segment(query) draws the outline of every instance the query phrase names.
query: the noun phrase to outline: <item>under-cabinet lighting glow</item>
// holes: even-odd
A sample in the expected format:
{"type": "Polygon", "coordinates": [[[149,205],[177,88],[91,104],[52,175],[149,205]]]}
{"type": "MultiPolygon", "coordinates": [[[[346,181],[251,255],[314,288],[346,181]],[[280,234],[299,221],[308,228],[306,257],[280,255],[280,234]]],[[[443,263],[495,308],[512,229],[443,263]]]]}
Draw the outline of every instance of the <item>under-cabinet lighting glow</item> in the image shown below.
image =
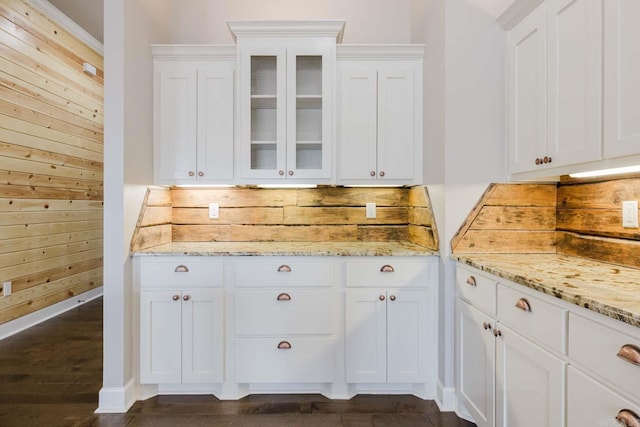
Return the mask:
{"type": "Polygon", "coordinates": [[[310,189],[317,188],[317,184],[260,184],[256,186],[257,188],[268,189],[310,189]]]}
{"type": "Polygon", "coordinates": [[[216,184],[210,185],[212,184],[178,184],[180,185],[175,185],[175,187],[184,188],[233,188],[236,186],[234,185],[230,185],[216,184]]]}
{"type": "Polygon", "coordinates": [[[635,166],[622,167],[616,168],[599,170],[586,172],[575,173],[568,175],[572,178],[582,178],[597,177],[601,176],[618,174],[633,173],[640,172],[640,164],[635,166]]]}
{"type": "Polygon", "coordinates": [[[404,187],[404,185],[398,184],[399,185],[390,184],[382,185],[368,184],[364,184],[358,185],[354,184],[352,185],[344,185],[345,188],[399,188],[404,187]]]}

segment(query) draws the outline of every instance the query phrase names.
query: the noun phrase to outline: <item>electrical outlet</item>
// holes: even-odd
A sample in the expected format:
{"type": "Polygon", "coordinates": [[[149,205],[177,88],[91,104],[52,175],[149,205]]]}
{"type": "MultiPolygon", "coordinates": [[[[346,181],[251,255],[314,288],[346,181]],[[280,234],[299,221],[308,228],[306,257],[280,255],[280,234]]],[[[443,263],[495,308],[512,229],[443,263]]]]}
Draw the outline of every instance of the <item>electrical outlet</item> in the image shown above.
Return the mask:
{"type": "Polygon", "coordinates": [[[219,219],[219,203],[210,203],[209,206],[209,219],[219,219]]]}
{"type": "Polygon", "coordinates": [[[622,226],[625,228],[639,228],[638,213],[638,201],[622,201],[622,226]]]}
{"type": "Polygon", "coordinates": [[[11,295],[12,291],[12,283],[10,282],[4,282],[3,285],[3,294],[4,296],[8,296],[11,295]]]}
{"type": "Polygon", "coordinates": [[[375,219],[376,217],[376,204],[374,203],[366,203],[366,218],[371,219],[375,219]]]}

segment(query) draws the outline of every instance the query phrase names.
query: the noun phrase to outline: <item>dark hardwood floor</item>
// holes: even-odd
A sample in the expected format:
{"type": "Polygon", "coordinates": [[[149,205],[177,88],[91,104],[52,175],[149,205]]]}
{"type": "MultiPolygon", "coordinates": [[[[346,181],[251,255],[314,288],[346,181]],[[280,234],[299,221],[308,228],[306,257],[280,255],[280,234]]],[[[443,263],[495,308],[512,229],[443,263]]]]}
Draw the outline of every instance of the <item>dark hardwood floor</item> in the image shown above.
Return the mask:
{"type": "Polygon", "coordinates": [[[253,395],[237,401],[220,401],[212,396],[160,396],[136,403],[126,414],[94,415],[102,382],[102,299],[98,299],[0,342],[0,427],[52,426],[267,426],[350,426],[354,427],[381,426],[466,427],[474,425],[456,417],[454,413],[441,413],[433,401],[426,401],[410,396],[358,396],[348,401],[327,399],[319,395],[253,395]]]}

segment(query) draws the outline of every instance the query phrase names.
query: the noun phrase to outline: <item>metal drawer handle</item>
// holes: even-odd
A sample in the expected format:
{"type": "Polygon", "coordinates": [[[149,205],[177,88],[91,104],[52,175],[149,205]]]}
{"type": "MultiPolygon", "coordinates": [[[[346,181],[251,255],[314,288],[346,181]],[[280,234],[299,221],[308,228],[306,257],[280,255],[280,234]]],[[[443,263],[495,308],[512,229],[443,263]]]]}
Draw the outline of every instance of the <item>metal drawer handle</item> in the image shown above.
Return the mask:
{"type": "Polygon", "coordinates": [[[528,300],[524,298],[521,298],[516,302],[515,307],[527,312],[531,312],[531,308],[530,304],[528,300]]]}
{"type": "Polygon", "coordinates": [[[183,265],[180,265],[176,267],[174,271],[177,272],[189,272],[189,270],[187,266],[183,265]]]}
{"type": "Polygon", "coordinates": [[[172,296],[173,301],[175,301],[179,300],[180,296],[178,295],[173,295],[173,298],[172,296]]]}
{"type": "Polygon", "coordinates": [[[394,272],[395,270],[393,266],[389,265],[385,265],[380,268],[380,272],[394,272]]]}
{"type": "Polygon", "coordinates": [[[281,293],[277,296],[277,300],[280,301],[289,301],[291,300],[291,296],[289,294],[285,293],[281,293]]]}
{"type": "Polygon", "coordinates": [[[617,356],[629,363],[640,366],[640,347],[636,346],[632,344],[626,344],[622,346],[617,354],[617,356]]]}
{"type": "Polygon", "coordinates": [[[287,341],[282,341],[278,344],[277,348],[279,349],[283,349],[287,350],[292,348],[291,344],[287,341]]]}
{"type": "Polygon", "coordinates": [[[616,419],[622,426],[629,427],[640,427],[640,417],[636,413],[629,409],[623,409],[618,412],[616,419]]]}
{"type": "Polygon", "coordinates": [[[286,265],[282,265],[276,270],[279,272],[291,272],[292,270],[290,266],[286,265]]]}
{"type": "Polygon", "coordinates": [[[466,283],[472,286],[477,286],[476,280],[474,276],[469,276],[466,281],[466,283]]]}

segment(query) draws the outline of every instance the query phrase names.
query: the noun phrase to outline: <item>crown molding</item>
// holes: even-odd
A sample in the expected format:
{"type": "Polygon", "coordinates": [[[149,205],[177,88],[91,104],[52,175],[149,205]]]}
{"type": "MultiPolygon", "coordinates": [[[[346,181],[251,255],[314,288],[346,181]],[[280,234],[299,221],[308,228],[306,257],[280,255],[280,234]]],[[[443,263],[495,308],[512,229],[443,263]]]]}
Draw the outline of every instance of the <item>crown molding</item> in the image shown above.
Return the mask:
{"type": "Polygon", "coordinates": [[[104,57],[104,45],[70,18],[46,0],[28,0],[31,4],[40,10],[51,19],[91,48],[92,49],[104,57]]]}
{"type": "Polygon", "coordinates": [[[227,24],[232,34],[235,42],[240,37],[298,37],[302,36],[313,37],[328,37],[335,38],[337,43],[341,43],[344,31],[345,24],[346,20],[310,20],[306,21],[300,20],[290,21],[228,21],[227,24]]]}
{"type": "Polygon", "coordinates": [[[352,45],[340,45],[336,46],[336,58],[339,60],[365,60],[369,59],[373,60],[382,59],[423,59],[425,44],[383,44],[379,45],[373,44],[354,44],[352,45]]]}
{"type": "Polygon", "coordinates": [[[153,44],[150,46],[152,55],[154,59],[169,59],[192,60],[212,59],[223,60],[235,60],[237,56],[237,49],[235,45],[213,45],[191,44],[153,44]]]}
{"type": "Polygon", "coordinates": [[[504,30],[509,31],[518,23],[533,11],[537,7],[545,1],[543,0],[516,0],[497,18],[497,22],[502,26],[504,30]]]}

